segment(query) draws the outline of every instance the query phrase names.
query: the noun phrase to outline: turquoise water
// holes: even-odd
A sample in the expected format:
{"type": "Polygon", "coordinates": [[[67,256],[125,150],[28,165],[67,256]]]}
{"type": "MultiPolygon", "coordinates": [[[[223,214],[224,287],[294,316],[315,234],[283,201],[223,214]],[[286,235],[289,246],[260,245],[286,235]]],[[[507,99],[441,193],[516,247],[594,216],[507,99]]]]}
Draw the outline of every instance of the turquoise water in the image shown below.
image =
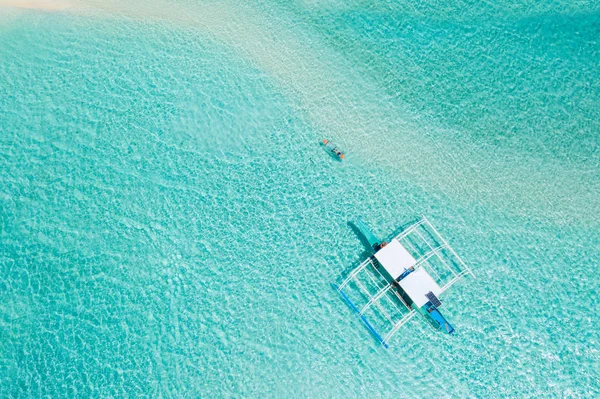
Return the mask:
{"type": "Polygon", "coordinates": [[[437,2],[214,2],[154,1],[149,4],[85,1],[68,11],[0,10],[0,397],[364,397],[589,398],[600,396],[600,348],[597,317],[600,251],[600,85],[600,9],[592,2],[457,3],[438,7],[437,2]],[[363,256],[364,249],[347,223],[361,214],[382,237],[421,214],[427,215],[471,267],[478,279],[465,279],[444,297],[445,313],[458,331],[454,337],[440,334],[418,319],[411,321],[384,351],[331,287],[363,256]],[[317,144],[322,137],[332,137],[349,155],[344,163],[333,162],[317,144]]]}

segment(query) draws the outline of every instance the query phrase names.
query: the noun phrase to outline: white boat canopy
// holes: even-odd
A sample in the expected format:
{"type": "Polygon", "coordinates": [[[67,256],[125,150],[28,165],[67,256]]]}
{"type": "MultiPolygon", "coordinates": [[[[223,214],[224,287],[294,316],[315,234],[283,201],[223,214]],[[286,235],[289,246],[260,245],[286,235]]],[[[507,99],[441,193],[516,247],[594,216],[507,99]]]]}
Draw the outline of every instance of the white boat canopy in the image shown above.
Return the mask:
{"type": "Polygon", "coordinates": [[[406,294],[410,297],[414,304],[419,308],[426,304],[430,300],[425,296],[431,291],[437,298],[442,292],[441,288],[438,285],[425,269],[420,268],[407,276],[399,282],[400,285],[406,294]]]}
{"type": "Polygon", "coordinates": [[[399,277],[408,269],[414,266],[417,262],[415,259],[399,241],[394,238],[384,247],[375,253],[375,257],[391,277],[395,280],[399,277]]]}

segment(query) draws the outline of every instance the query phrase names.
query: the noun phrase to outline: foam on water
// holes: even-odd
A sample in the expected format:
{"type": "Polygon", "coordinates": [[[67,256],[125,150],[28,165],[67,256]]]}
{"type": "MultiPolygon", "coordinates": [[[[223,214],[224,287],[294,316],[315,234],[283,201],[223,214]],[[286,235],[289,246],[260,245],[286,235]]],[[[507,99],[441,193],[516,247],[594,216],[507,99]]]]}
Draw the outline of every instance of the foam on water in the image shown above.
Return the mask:
{"type": "MultiPolygon", "coordinates": [[[[444,109],[447,103],[475,104],[454,93],[461,81],[450,53],[429,40],[409,40],[411,51],[383,51],[397,42],[377,40],[378,35],[398,33],[393,21],[421,16],[428,1],[412,10],[364,7],[347,2],[264,4],[153,2],[148,5],[86,2],[70,13],[51,14],[10,10],[0,16],[0,198],[2,209],[0,227],[0,394],[21,397],[181,396],[420,397],[592,397],[600,394],[596,305],[599,253],[597,121],[598,86],[593,81],[575,97],[583,107],[566,108],[570,119],[533,143],[528,124],[546,115],[536,104],[538,96],[570,96],[536,78],[517,95],[533,111],[507,117],[514,127],[510,140],[497,140],[504,126],[466,109],[467,115],[444,109]],[[376,343],[331,287],[364,253],[347,222],[360,214],[383,236],[422,212],[427,215],[471,266],[479,278],[463,282],[441,299],[458,335],[451,337],[434,332],[421,320],[413,319],[387,352],[376,343]],[[349,153],[346,163],[333,163],[316,143],[323,136],[333,137],[349,153]],[[409,73],[384,74],[408,61],[427,66],[409,73]],[[419,82],[427,70],[438,86],[419,82]],[[368,24],[375,10],[381,18],[368,24]]],[[[552,69],[558,83],[572,79],[572,89],[594,74],[597,45],[571,31],[555,51],[565,67],[552,69]],[[559,52],[565,46],[579,49],[579,53],[559,52]]],[[[510,83],[499,71],[473,68],[466,76],[474,82],[469,94],[490,88],[486,106],[498,112],[517,112],[505,98],[510,83]]],[[[432,21],[475,21],[483,10],[477,7],[465,15],[428,12],[424,23],[411,31],[416,39],[432,21]]],[[[468,40],[445,38],[465,55],[487,47],[493,56],[506,60],[505,46],[472,46],[468,40]]],[[[498,39],[518,31],[523,36],[510,51],[515,52],[539,32],[502,25],[498,39]]],[[[592,36],[598,29],[592,14],[575,23],[592,36]]],[[[548,112],[555,112],[563,102],[548,102],[548,112]]],[[[511,18],[525,13],[517,7],[506,12],[511,18]]],[[[482,38],[498,26],[487,22],[482,38]]],[[[523,46],[525,57],[536,57],[531,47],[523,46]]],[[[539,65],[550,69],[554,65],[542,57],[539,65]]]]}

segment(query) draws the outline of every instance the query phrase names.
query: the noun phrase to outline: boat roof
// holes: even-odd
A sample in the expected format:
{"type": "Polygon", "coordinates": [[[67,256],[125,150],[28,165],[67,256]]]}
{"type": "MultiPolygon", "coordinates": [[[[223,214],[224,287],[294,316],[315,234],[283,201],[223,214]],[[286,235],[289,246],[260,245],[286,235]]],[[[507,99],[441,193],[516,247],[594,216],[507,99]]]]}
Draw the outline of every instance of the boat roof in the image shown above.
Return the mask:
{"type": "Polygon", "coordinates": [[[384,247],[375,253],[375,257],[393,279],[397,279],[403,272],[416,264],[417,262],[413,256],[408,251],[395,237],[384,247]]]}
{"type": "Polygon", "coordinates": [[[436,297],[441,294],[442,290],[439,286],[424,268],[419,268],[401,280],[399,283],[403,290],[411,299],[418,309],[430,301],[426,296],[431,291],[436,297]]]}

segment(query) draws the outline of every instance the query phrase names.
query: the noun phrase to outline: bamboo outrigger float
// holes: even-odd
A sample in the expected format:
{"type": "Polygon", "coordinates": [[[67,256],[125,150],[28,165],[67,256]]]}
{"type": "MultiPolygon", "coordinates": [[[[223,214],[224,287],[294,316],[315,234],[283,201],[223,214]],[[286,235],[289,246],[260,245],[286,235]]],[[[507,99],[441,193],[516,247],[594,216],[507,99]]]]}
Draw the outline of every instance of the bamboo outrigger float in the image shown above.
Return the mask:
{"type": "Polygon", "coordinates": [[[467,274],[475,277],[472,272],[427,219],[423,218],[386,242],[379,240],[359,217],[355,224],[368,241],[373,254],[352,271],[337,289],[348,304],[359,316],[373,335],[387,348],[391,338],[398,330],[418,313],[425,317],[432,326],[452,335],[454,328],[439,311],[441,303],[438,297],[450,287],[467,274]],[[351,299],[351,290],[363,301],[360,305],[351,299]],[[378,331],[382,324],[387,325],[387,332],[382,336],[378,331]],[[367,319],[367,313],[375,318],[367,319]]]}

